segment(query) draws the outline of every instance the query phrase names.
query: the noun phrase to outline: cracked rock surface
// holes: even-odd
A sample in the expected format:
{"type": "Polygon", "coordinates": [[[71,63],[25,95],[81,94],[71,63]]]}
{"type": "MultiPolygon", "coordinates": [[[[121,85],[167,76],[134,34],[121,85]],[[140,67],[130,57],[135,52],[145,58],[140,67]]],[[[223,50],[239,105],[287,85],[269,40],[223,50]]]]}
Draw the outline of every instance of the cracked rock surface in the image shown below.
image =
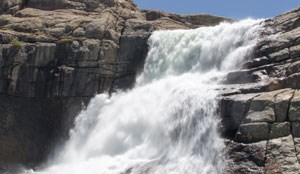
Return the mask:
{"type": "Polygon", "coordinates": [[[33,167],[44,160],[54,146],[54,142],[60,142],[66,137],[76,115],[96,93],[110,93],[117,89],[126,89],[132,87],[137,73],[142,70],[145,58],[148,51],[147,40],[153,31],[161,29],[187,29],[217,24],[228,19],[209,15],[178,15],[165,12],[150,10],[139,10],[131,0],[0,0],[0,173],[11,165],[20,164],[33,167]]]}
{"type": "Polygon", "coordinates": [[[264,26],[253,56],[243,64],[243,69],[234,73],[238,76],[249,73],[246,77],[250,77],[258,72],[263,72],[263,78],[249,79],[246,83],[240,84],[239,80],[232,80],[229,73],[228,83],[231,88],[235,86],[233,94],[231,89],[226,94],[226,86],[220,97],[220,104],[222,121],[221,126],[221,131],[229,143],[224,152],[226,156],[226,168],[224,173],[240,173],[244,174],[249,173],[284,174],[297,174],[300,170],[299,160],[300,112],[300,24],[300,7],[287,13],[268,20],[264,21],[264,26]]]}
{"type": "MultiPolygon", "coordinates": [[[[232,21],[225,18],[206,15],[178,15],[165,12],[150,10],[139,10],[131,0],[0,0],[0,173],[13,165],[20,164],[33,167],[39,164],[54,147],[54,142],[59,142],[66,137],[76,115],[89,101],[95,94],[105,92],[110,93],[117,89],[126,89],[133,86],[136,74],[142,69],[148,49],[147,40],[153,31],[163,29],[187,29],[218,24],[223,21],[232,21]]],[[[263,173],[270,174],[293,173],[298,174],[300,170],[300,20],[300,7],[285,14],[266,20],[253,56],[243,62],[242,69],[228,74],[219,96],[221,121],[220,126],[220,131],[226,142],[226,146],[224,150],[226,167],[223,173],[234,174],[263,173]]]]}

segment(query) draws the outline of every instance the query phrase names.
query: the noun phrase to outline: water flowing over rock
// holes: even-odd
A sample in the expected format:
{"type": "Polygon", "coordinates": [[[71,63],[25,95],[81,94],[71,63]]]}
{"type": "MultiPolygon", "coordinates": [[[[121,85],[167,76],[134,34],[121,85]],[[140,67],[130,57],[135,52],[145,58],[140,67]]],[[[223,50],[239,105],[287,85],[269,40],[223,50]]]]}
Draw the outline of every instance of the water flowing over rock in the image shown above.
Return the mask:
{"type": "Polygon", "coordinates": [[[176,174],[185,173],[195,174],[200,173],[206,174],[211,173],[217,174],[223,171],[223,159],[222,155],[223,141],[218,135],[217,90],[220,81],[228,71],[236,68],[238,63],[250,54],[257,41],[259,29],[259,21],[251,20],[246,20],[232,24],[224,23],[214,27],[205,27],[191,30],[157,31],[152,34],[149,40],[149,50],[143,71],[137,78],[137,82],[133,88],[126,92],[118,92],[109,97],[103,94],[96,96],[85,110],[76,118],[75,127],[71,132],[70,139],[47,168],[36,173],[48,174],[69,173],[79,174],[84,173],[91,174],[96,172],[103,173],[129,173],[133,174],[148,173],[172,173],[176,174]]]}
{"type": "Polygon", "coordinates": [[[0,0],[0,173],[25,173],[19,167],[24,165],[28,168],[36,167],[48,158],[52,159],[35,172],[50,173],[93,173],[101,171],[111,173],[242,173],[299,173],[300,147],[299,91],[300,87],[300,17],[300,9],[298,8],[279,16],[262,21],[258,36],[252,20],[235,24],[222,24],[218,27],[194,29],[200,27],[217,25],[223,21],[234,22],[229,19],[204,14],[200,15],[179,15],[153,10],[139,10],[131,0],[0,0]],[[70,140],[65,145],[65,151],[53,148],[62,143],[70,136],[70,140]],[[196,29],[187,31],[182,30],[154,32],[155,30],[196,29]],[[96,94],[107,93],[99,95],[90,101],[96,94]],[[68,130],[74,126],[69,136],[68,130]]]}
{"type": "MultiPolygon", "coordinates": [[[[148,51],[147,41],[152,32],[159,29],[187,29],[207,25],[214,25],[228,19],[206,15],[185,16],[166,13],[154,20],[146,20],[147,11],[140,11],[131,0],[22,0],[18,1],[12,0],[0,0],[0,115],[1,121],[0,130],[0,170],[13,167],[17,164],[34,167],[47,159],[49,153],[54,150],[55,145],[65,141],[68,136],[68,131],[73,126],[74,118],[96,94],[131,88],[134,84],[136,75],[143,69],[144,61],[148,51]]],[[[155,11],[159,14],[164,12],[155,11]]]]}

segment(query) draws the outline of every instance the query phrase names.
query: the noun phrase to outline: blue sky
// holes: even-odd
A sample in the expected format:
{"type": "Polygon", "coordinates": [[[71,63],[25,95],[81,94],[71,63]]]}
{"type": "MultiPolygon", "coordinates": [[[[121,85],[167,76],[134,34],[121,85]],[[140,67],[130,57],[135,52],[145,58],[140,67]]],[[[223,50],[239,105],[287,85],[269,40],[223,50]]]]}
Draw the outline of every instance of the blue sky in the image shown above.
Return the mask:
{"type": "Polygon", "coordinates": [[[299,6],[300,6],[300,0],[133,0],[141,9],[154,9],[167,11],[180,14],[194,14],[205,13],[228,17],[232,18],[239,19],[250,17],[255,18],[267,18],[275,16],[299,6]]]}

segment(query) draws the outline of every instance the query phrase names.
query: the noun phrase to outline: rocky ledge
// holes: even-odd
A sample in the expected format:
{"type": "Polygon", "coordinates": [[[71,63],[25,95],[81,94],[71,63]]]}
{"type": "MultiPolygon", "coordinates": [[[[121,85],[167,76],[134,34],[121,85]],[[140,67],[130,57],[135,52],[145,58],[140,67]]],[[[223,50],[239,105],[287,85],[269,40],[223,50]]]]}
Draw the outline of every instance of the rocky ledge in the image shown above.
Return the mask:
{"type": "Polygon", "coordinates": [[[300,7],[287,13],[265,21],[259,42],[256,47],[255,52],[252,58],[244,62],[243,69],[235,72],[229,73],[224,88],[220,89],[220,112],[222,116],[221,131],[226,139],[227,146],[224,152],[227,158],[227,163],[225,173],[235,173],[244,174],[249,173],[256,174],[260,174],[264,173],[269,174],[297,174],[300,170],[300,73],[300,7]]]}
{"type": "Polygon", "coordinates": [[[129,88],[134,84],[136,74],[142,69],[148,49],[147,40],[153,31],[161,29],[183,29],[196,28],[202,26],[215,25],[227,19],[208,15],[178,15],[165,12],[149,10],[139,10],[131,0],[0,0],[0,171],[7,168],[11,165],[20,164],[33,167],[45,159],[54,146],[54,142],[58,142],[67,135],[68,129],[72,126],[73,118],[95,94],[129,88]]]}

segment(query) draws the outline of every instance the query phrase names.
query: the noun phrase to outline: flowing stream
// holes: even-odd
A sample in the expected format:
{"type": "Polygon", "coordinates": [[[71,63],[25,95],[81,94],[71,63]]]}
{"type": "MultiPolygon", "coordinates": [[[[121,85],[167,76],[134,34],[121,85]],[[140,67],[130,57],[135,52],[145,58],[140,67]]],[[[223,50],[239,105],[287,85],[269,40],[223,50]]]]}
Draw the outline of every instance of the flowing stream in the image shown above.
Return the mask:
{"type": "Polygon", "coordinates": [[[48,167],[40,171],[28,171],[24,173],[47,174],[220,174],[223,167],[223,158],[221,153],[223,146],[223,142],[218,134],[217,127],[219,119],[217,111],[216,90],[222,78],[227,72],[238,68],[243,59],[248,57],[257,41],[260,21],[248,19],[235,23],[223,23],[217,26],[200,28],[191,30],[155,31],[149,39],[149,51],[143,72],[137,77],[135,87],[128,91],[118,92],[109,97],[105,94],[97,95],[90,103],[88,107],[77,116],[74,129],[70,131],[70,138],[66,143],[57,156],[48,167]]]}

